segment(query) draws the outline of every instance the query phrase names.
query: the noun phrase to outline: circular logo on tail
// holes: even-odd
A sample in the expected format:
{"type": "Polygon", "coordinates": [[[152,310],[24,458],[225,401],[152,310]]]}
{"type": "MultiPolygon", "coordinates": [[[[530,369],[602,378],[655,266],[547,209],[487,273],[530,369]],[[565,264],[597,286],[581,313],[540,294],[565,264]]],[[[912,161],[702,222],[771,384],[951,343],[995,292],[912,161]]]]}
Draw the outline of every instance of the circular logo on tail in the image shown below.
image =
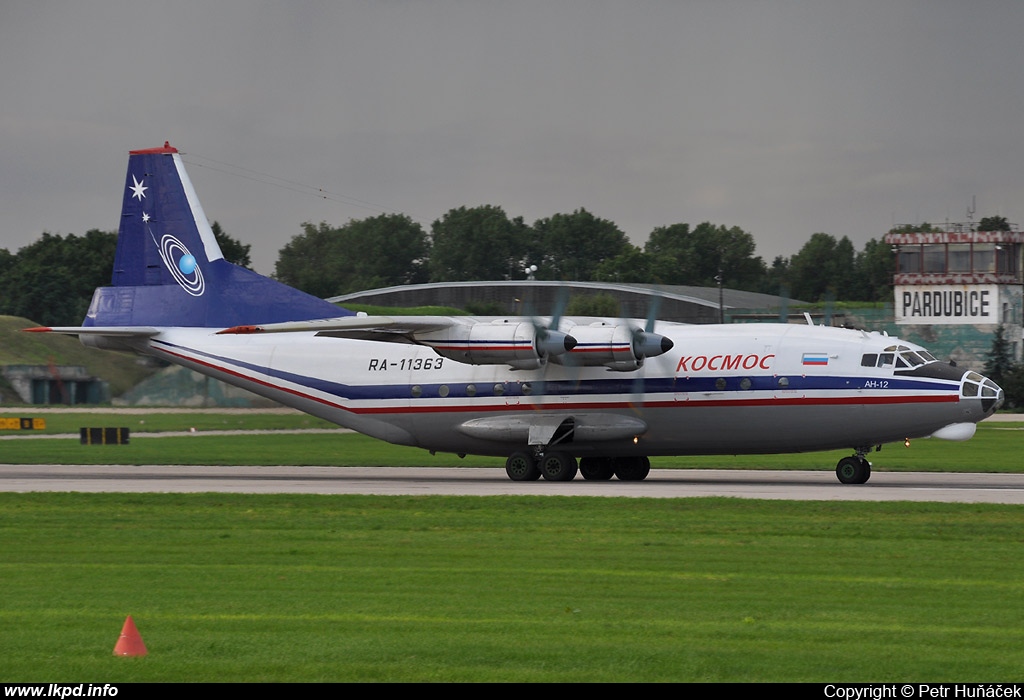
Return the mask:
{"type": "Polygon", "coordinates": [[[201,296],[205,289],[204,278],[195,258],[190,252],[185,245],[173,236],[166,234],[160,239],[159,251],[165,265],[176,281],[186,292],[193,296],[201,296]]]}

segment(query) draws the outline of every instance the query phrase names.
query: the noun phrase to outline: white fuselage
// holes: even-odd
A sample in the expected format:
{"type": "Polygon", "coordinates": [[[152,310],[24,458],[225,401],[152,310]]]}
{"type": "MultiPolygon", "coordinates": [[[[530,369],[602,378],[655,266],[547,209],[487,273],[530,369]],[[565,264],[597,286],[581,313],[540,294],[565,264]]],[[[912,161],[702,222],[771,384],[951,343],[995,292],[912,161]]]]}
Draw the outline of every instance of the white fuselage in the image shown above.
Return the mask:
{"type": "Polygon", "coordinates": [[[319,336],[314,333],[218,335],[211,329],[163,328],[159,335],[132,346],[380,439],[431,450],[500,456],[535,443],[540,427],[571,419],[576,432],[559,447],[576,455],[663,455],[795,452],[848,447],[857,448],[930,435],[949,425],[978,422],[995,409],[964,386],[969,374],[930,359],[916,367],[900,368],[897,346],[912,354],[921,349],[880,334],[842,329],[781,324],[693,326],[660,323],[655,330],[674,341],[672,350],[628,372],[550,363],[537,369],[512,369],[505,365],[472,365],[441,357],[429,346],[319,336]],[[866,367],[868,355],[881,359],[866,367]]]}

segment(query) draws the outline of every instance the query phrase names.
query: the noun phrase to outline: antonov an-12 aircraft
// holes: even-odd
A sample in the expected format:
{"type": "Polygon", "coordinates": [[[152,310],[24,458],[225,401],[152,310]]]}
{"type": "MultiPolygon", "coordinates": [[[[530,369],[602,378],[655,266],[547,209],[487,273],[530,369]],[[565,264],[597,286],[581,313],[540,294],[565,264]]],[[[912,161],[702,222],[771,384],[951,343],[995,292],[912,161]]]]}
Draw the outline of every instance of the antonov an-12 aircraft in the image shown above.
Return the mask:
{"type": "Polygon", "coordinates": [[[387,442],[435,451],[507,457],[506,472],[512,480],[571,480],[579,473],[590,480],[642,480],[650,473],[650,456],[803,452],[847,448],[853,453],[839,461],[835,472],[843,484],[862,484],[870,477],[869,453],[887,443],[925,437],[964,440],[1003,403],[1003,392],[992,380],[938,360],[920,346],[875,332],[795,324],[690,325],[629,319],[549,317],[394,317],[357,315],[224,260],[177,150],[168,145],[130,152],[111,287],[97,288],[82,327],[33,328],[28,330],[78,335],[84,345],[156,356],[387,442]]]}

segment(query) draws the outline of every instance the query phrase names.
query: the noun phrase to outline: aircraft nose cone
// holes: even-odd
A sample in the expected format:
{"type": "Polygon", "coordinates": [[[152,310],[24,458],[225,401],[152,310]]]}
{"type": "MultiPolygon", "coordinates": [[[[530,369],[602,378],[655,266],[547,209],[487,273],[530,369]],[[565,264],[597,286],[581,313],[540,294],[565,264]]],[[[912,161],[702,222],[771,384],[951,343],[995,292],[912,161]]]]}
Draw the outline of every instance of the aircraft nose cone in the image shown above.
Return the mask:
{"type": "Polygon", "coordinates": [[[990,416],[1003,405],[1005,398],[1004,392],[993,380],[972,371],[968,371],[963,376],[961,383],[961,399],[971,399],[980,400],[980,405],[984,417],[990,416]]]}
{"type": "Polygon", "coordinates": [[[987,417],[995,413],[1003,404],[1005,400],[1005,395],[1003,389],[990,379],[985,378],[981,385],[982,408],[987,417]]]}

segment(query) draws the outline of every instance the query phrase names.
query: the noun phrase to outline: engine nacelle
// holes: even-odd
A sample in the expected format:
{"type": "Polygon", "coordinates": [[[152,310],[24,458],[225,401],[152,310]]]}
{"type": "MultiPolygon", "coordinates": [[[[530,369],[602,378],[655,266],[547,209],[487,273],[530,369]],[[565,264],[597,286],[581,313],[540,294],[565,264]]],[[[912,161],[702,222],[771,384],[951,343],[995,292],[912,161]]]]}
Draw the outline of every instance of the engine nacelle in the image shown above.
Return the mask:
{"type": "Polygon", "coordinates": [[[647,331],[622,323],[611,323],[602,321],[587,325],[575,325],[568,330],[578,343],[568,354],[550,358],[555,362],[565,365],[590,366],[604,366],[615,371],[631,371],[641,367],[646,357],[654,357],[669,351],[673,346],[672,340],[664,336],[647,331]]]}
{"type": "Polygon", "coordinates": [[[433,348],[440,356],[462,363],[474,365],[506,364],[517,369],[534,369],[544,366],[549,357],[556,357],[570,351],[576,344],[576,340],[568,334],[536,326],[532,323],[521,319],[499,319],[492,322],[478,322],[454,325],[443,330],[416,335],[416,341],[433,348]]]}

